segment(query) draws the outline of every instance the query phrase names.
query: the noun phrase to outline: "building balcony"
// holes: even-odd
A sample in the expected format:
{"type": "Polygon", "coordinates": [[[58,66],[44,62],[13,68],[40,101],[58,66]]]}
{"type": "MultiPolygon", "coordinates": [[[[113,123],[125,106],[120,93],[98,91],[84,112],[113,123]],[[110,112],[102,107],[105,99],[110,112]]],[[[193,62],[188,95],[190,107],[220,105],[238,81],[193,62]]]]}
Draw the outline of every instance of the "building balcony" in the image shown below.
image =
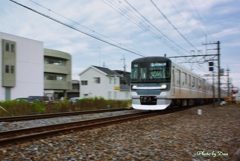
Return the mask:
{"type": "Polygon", "coordinates": [[[47,90],[67,90],[72,89],[72,85],[71,82],[66,81],[62,81],[61,79],[61,81],[57,80],[44,80],[44,89],[47,90]]]}
{"type": "Polygon", "coordinates": [[[54,73],[63,74],[71,75],[71,67],[66,66],[62,66],[51,64],[44,64],[44,72],[50,73],[54,73]]]}

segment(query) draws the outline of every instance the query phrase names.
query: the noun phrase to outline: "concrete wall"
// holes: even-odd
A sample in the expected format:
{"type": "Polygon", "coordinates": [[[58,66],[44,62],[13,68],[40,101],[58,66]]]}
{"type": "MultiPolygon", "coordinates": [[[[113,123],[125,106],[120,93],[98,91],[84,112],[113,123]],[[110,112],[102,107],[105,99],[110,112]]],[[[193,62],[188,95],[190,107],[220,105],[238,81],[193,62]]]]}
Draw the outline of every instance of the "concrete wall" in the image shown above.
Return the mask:
{"type": "Polygon", "coordinates": [[[55,50],[48,49],[44,49],[44,57],[48,57],[54,59],[60,59],[64,62],[63,63],[62,65],[46,64],[45,62],[44,67],[44,73],[55,74],[57,75],[58,74],[63,76],[63,80],[44,80],[44,89],[47,90],[68,90],[72,89],[71,76],[71,71],[72,67],[71,62],[71,55],[67,53],[55,50]]]}
{"type": "MultiPolygon", "coordinates": [[[[20,37],[0,32],[0,40],[2,43],[2,39],[13,41],[16,43],[16,64],[15,68],[16,76],[16,83],[14,87],[10,88],[10,99],[13,99],[21,97],[27,97],[31,95],[39,95],[39,96],[43,95],[44,84],[43,79],[44,81],[43,74],[44,65],[43,62],[43,42],[38,41],[20,37]]],[[[0,80],[1,84],[0,89],[0,100],[5,100],[5,87],[2,86],[2,75],[0,75],[0,80]]],[[[0,61],[2,64],[2,45],[0,45],[0,61]]],[[[3,72],[2,65],[0,65],[0,71],[3,72]]]]}

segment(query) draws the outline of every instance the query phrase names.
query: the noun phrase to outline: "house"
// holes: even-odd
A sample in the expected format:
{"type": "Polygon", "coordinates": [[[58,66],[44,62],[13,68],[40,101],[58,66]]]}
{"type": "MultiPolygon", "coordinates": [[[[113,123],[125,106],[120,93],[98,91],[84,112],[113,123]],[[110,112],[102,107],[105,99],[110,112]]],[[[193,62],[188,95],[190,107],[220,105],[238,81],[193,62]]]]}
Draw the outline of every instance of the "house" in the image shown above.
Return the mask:
{"type": "Polygon", "coordinates": [[[67,90],[67,97],[68,99],[74,97],[79,97],[80,91],[79,92],[80,88],[80,85],[79,80],[72,80],[72,89],[71,90],[67,90]]]}
{"type": "Polygon", "coordinates": [[[130,86],[130,77],[131,73],[129,72],[124,71],[120,70],[113,70],[116,72],[122,75],[122,77],[120,77],[120,84],[125,84],[129,86],[130,86]]]}
{"type": "Polygon", "coordinates": [[[86,97],[84,98],[95,97],[103,97],[104,99],[125,100],[129,100],[130,98],[130,86],[129,86],[125,84],[120,84],[120,78],[122,77],[121,74],[107,68],[96,66],[91,66],[89,67],[79,74],[80,78],[80,97],[86,97]]]}

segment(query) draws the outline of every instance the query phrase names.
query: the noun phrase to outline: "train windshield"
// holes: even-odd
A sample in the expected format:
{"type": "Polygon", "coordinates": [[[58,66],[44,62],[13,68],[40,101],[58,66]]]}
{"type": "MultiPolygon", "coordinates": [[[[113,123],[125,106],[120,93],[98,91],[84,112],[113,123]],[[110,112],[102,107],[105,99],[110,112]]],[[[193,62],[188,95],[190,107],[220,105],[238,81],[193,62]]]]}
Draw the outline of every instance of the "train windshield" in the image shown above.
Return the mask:
{"type": "Polygon", "coordinates": [[[168,62],[144,62],[132,63],[132,65],[131,78],[132,82],[151,82],[160,81],[169,82],[171,78],[170,67],[171,67],[171,63],[167,61],[168,62]]]}

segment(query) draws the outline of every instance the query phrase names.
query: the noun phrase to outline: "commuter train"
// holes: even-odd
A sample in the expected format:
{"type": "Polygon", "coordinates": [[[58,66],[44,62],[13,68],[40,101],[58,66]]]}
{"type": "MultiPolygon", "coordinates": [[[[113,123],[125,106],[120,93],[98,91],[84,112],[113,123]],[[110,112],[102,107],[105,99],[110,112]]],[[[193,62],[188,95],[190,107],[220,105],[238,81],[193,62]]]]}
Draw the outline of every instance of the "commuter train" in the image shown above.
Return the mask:
{"type": "MultiPolygon", "coordinates": [[[[213,88],[213,85],[208,82],[207,81],[191,71],[173,62],[169,58],[163,57],[144,57],[133,60],[131,64],[131,86],[132,108],[140,110],[163,110],[167,108],[171,108],[191,105],[198,104],[209,103],[213,102],[213,89],[215,89],[215,96],[218,97],[217,87],[213,88]]],[[[227,94],[225,91],[221,90],[221,98],[226,98],[227,94]]]]}

